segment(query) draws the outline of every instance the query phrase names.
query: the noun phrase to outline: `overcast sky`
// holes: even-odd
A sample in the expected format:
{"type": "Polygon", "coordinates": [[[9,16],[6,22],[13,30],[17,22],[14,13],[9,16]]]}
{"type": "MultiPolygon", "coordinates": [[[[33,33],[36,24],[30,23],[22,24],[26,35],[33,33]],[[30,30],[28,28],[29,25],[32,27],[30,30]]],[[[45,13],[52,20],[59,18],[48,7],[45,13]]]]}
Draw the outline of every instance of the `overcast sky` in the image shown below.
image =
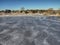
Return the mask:
{"type": "Polygon", "coordinates": [[[12,10],[16,9],[20,9],[21,7],[25,7],[25,9],[45,9],[52,8],[56,9],[60,8],[60,0],[0,0],[0,10],[4,9],[2,10],[7,9],[14,9],[12,10]]]}

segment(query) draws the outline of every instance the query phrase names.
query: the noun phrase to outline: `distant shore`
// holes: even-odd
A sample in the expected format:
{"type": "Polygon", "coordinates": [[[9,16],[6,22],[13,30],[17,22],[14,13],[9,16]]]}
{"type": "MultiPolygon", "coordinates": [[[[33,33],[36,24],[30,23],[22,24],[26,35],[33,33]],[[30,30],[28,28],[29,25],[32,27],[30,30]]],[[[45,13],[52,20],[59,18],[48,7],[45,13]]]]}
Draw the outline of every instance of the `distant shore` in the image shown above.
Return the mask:
{"type": "Polygon", "coordinates": [[[32,10],[34,9],[30,10],[1,10],[0,12],[0,16],[60,16],[60,10],[54,10],[51,8],[50,8],[46,10],[32,10]]]}

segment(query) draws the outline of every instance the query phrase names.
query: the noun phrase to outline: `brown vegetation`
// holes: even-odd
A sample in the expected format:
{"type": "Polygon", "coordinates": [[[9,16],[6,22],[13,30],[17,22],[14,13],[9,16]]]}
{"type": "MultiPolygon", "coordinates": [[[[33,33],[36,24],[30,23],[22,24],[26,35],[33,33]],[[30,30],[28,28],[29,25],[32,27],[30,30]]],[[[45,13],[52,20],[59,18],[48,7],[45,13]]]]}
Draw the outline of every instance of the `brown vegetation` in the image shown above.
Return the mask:
{"type": "Polygon", "coordinates": [[[11,14],[15,15],[20,14],[31,14],[29,13],[33,14],[37,13],[45,15],[59,15],[60,17],[60,10],[53,10],[53,8],[50,8],[46,10],[24,10],[24,8],[20,9],[22,10],[2,10],[0,11],[0,15],[7,14],[11,14]]]}

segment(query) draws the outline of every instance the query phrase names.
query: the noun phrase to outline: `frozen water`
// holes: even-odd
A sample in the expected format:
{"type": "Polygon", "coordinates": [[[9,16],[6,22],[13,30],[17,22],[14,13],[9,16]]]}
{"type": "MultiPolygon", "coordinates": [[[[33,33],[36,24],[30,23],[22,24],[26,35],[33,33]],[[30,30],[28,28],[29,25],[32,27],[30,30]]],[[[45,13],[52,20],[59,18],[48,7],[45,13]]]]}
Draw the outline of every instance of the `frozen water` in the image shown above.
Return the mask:
{"type": "Polygon", "coordinates": [[[0,45],[60,45],[60,17],[50,16],[18,16],[14,17],[0,17],[0,45]]]}

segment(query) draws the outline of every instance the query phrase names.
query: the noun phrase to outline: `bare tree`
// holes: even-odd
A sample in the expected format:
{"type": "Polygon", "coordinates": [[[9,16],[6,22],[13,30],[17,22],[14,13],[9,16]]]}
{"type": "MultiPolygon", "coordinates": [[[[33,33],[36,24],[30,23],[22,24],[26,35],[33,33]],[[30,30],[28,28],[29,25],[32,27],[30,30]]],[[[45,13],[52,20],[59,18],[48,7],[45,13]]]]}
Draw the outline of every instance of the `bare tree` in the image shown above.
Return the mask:
{"type": "Polygon", "coordinates": [[[25,10],[24,6],[23,8],[22,6],[21,9],[20,13],[23,13],[25,10]]]}
{"type": "Polygon", "coordinates": [[[21,7],[21,10],[25,10],[25,8],[23,7],[21,7]]]}
{"type": "Polygon", "coordinates": [[[53,8],[49,8],[48,10],[48,14],[53,14],[53,8]]]}

